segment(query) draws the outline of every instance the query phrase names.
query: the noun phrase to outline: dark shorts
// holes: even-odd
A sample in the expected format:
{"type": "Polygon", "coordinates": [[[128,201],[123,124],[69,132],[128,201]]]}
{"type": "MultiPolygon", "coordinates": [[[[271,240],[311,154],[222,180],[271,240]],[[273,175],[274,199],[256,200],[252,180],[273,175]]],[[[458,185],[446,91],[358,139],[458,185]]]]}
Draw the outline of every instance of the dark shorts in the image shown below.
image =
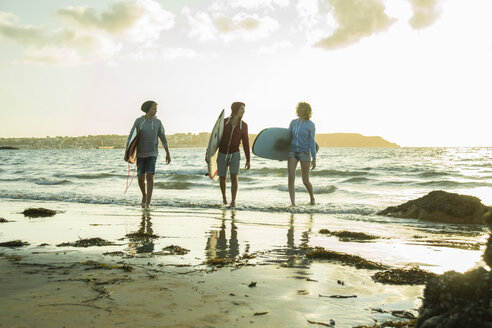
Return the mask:
{"type": "Polygon", "coordinates": [[[142,176],[146,173],[155,174],[156,161],[157,157],[147,157],[145,158],[137,158],[137,170],[138,176],[142,176]]]}
{"type": "Polygon", "coordinates": [[[288,157],[291,158],[295,158],[302,162],[311,162],[311,157],[310,152],[296,152],[290,151],[288,157]]]}

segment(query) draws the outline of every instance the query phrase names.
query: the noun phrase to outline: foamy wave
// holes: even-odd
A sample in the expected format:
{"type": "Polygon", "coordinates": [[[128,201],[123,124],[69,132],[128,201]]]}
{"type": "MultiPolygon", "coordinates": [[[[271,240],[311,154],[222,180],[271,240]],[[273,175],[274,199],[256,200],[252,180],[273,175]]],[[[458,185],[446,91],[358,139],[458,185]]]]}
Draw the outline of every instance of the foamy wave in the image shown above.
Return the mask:
{"type": "Polygon", "coordinates": [[[100,179],[109,178],[122,177],[126,177],[126,175],[114,174],[103,172],[96,172],[92,173],[85,173],[77,174],[57,175],[60,177],[64,177],[82,179],[100,179]]]}
{"type": "MultiPolygon", "coordinates": [[[[348,205],[341,205],[339,206],[331,204],[302,205],[295,207],[291,207],[286,204],[271,205],[251,204],[240,204],[234,209],[240,211],[264,212],[277,213],[286,213],[329,214],[341,214],[370,215],[376,212],[378,208],[365,205],[356,204],[348,205]]],[[[40,201],[61,202],[87,204],[111,205],[132,206],[139,207],[138,199],[130,201],[123,199],[115,199],[107,197],[90,197],[74,194],[65,193],[62,195],[55,196],[43,193],[2,193],[0,198],[33,201],[40,201]]],[[[227,209],[229,208],[215,201],[197,202],[180,200],[161,200],[157,199],[153,201],[152,207],[155,211],[165,207],[174,208],[214,209],[227,209]]]]}
{"type": "Polygon", "coordinates": [[[72,182],[68,180],[60,179],[56,179],[40,178],[42,179],[35,180],[35,184],[40,185],[56,185],[71,184],[72,182]]]}
{"type": "MultiPolygon", "coordinates": [[[[327,194],[335,192],[337,189],[337,187],[332,185],[327,185],[329,186],[325,186],[317,187],[319,186],[314,186],[314,193],[317,194],[327,194]]],[[[277,185],[272,188],[279,191],[283,191],[287,192],[288,190],[288,186],[286,185],[277,185]]],[[[306,188],[302,185],[296,185],[295,187],[295,191],[298,192],[307,192],[306,188]]]]}

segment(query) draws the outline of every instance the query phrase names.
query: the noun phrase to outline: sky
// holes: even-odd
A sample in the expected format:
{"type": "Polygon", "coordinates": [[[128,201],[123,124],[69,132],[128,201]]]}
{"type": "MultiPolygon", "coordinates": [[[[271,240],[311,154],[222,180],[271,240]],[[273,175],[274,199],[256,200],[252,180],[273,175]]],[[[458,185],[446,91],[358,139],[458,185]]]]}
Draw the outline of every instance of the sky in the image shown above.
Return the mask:
{"type": "Polygon", "coordinates": [[[368,136],[380,136],[401,146],[492,146],[491,128],[492,110],[492,0],[135,0],[0,0],[0,137],[79,136],[105,134],[128,134],[135,119],[142,114],[139,107],[146,99],[158,102],[158,114],[168,134],[183,132],[210,132],[222,108],[229,114],[232,101],[243,101],[246,105],[245,119],[252,134],[268,127],[286,127],[295,116],[295,105],[302,100],[311,104],[317,133],[358,133],[368,136]]]}

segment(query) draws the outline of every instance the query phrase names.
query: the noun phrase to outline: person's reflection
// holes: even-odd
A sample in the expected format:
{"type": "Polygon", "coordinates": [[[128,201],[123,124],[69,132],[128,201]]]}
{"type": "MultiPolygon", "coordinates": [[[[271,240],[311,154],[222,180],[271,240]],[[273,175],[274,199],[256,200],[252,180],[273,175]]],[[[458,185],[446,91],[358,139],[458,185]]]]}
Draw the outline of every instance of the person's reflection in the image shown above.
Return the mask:
{"type": "MultiPolygon", "coordinates": [[[[287,231],[287,242],[285,250],[285,253],[287,260],[286,266],[294,266],[298,265],[298,258],[304,258],[297,256],[301,254],[300,250],[308,246],[309,242],[309,236],[312,230],[313,218],[313,214],[310,214],[307,223],[307,230],[302,232],[301,237],[300,243],[298,247],[296,247],[295,242],[295,216],[291,212],[289,220],[289,228],[287,231]]],[[[303,265],[306,264],[305,259],[300,261],[303,265]]]]}
{"type": "Polygon", "coordinates": [[[136,255],[138,253],[151,253],[154,251],[153,234],[152,224],[150,214],[146,211],[144,211],[141,218],[140,227],[138,231],[129,235],[130,242],[129,245],[131,255],[136,255]]]}
{"type": "Polygon", "coordinates": [[[300,247],[303,248],[309,246],[309,235],[310,235],[312,231],[313,219],[313,214],[309,214],[309,216],[307,224],[307,230],[302,232],[300,247]]]}
{"type": "Polygon", "coordinates": [[[235,216],[236,214],[234,210],[231,211],[231,224],[230,237],[228,241],[226,234],[226,215],[227,211],[223,210],[221,217],[221,223],[220,230],[214,230],[210,231],[210,235],[207,239],[206,249],[205,250],[207,259],[214,259],[216,258],[227,259],[225,258],[232,259],[236,258],[239,254],[239,243],[237,237],[237,227],[235,221],[235,216]]]}

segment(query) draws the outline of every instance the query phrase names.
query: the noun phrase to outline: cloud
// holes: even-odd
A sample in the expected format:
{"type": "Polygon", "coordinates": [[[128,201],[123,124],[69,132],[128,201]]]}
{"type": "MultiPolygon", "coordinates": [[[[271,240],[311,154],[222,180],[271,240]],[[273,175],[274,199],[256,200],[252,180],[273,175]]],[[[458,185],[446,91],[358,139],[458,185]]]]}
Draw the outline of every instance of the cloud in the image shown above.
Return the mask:
{"type": "Polygon", "coordinates": [[[100,59],[109,58],[119,51],[121,46],[109,38],[95,34],[88,34],[84,32],[60,28],[52,30],[47,30],[46,28],[19,24],[18,19],[15,15],[8,13],[0,12],[0,35],[25,46],[25,52],[21,60],[25,62],[46,63],[51,64],[58,63],[64,65],[73,65],[77,63],[86,63],[88,58],[95,59],[100,59]]]}
{"type": "Polygon", "coordinates": [[[257,53],[261,55],[273,55],[277,54],[280,50],[287,49],[293,47],[293,45],[290,41],[284,40],[283,41],[275,42],[272,44],[268,46],[261,46],[257,53]]]}
{"type": "Polygon", "coordinates": [[[431,25],[439,18],[440,14],[440,9],[438,4],[438,0],[409,0],[412,6],[414,13],[412,17],[410,18],[409,23],[414,29],[420,29],[425,28],[431,25]]]}
{"type": "Polygon", "coordinates": [[[273,9],[276,7],[286,7],[290,5],[290,0],[228,0],[227,3],[231,8],[242,8],[252,10],[256,10],[262,8],[266,8],[273,9]]]}
{"type": "Polygon", "coordinates": [[[314,46],[326,49],[334,49],[347,46],[355,43],[364,37],[383,31],[389,28],[396,20],[391,18],[385,14],[385,7],[377,0],[327,0],[332,8],[332,13],[339,25],[335,30],[333,34],[318,41],[314,46]]]}
{"type": "Polygon", "coordinates": [[[258,15],[254,14],[239,13],[231,17],[221,12],[200,12],[193,14],[188,8],[184,8],[183,14],[186,18],[190,27],[189,37],[196,38],[200,41],[207,41],[216,40],[229,41],[234,40],[255,41],[259,39],[265,38],[272,34],[279,26],[278,22],[274,19],[268,16],[259,17],[258,15]]]}
{"type": "Polygon", "coordinates": [[[15,15],[5,12],[0,12],[0,35],[23,44],[41,44],[45,42],[45,32],[43,28],[27,25],[21,26],[17,25],[18,19],[15,15]]]}
{"type": "Polygon", "coordinates": [[[131,2],[115,2],[106,10],[98,14],[95,10],[88,7],[67,7],[56,12],[62,23],[57,29],[48,29],[44,27],[19,24],[17,17],[10,13],[0,12],[0,35],[24,45],[25,51],[22,61],[51,64],[55,63],[72,65],[76,63],[85,63],[98,60],[111,61],[124,49],[136,44],[148,48],[155,47],[156,41],[160,38],[161,32],[174,26],[174,15],[162,9],[161,5],[156,0],[136,0],[131,2]]]}
{"type": "Polygon", "coordinates": [[[87,7],[68,7],[57,11],[57,15],[61,18],[74,23],[80,28],[87,30],[99,30],[110,34],[130,37],[133,42],[148,42],[158,40],[161,32],[174,27],[174,14],[164,10],[159,3],[154,0],[137,0],[134,2],[116,2],[107,10],[98,15],[94,9],[87,7]]]}
{"type": "Polygon", "coordinates": [[[198,54],[193,49],[185,48],[168,48],[163,50],[162,55],[163,58],[166,59],[189,58],[193,58],[197,56],[198,54]]]}

